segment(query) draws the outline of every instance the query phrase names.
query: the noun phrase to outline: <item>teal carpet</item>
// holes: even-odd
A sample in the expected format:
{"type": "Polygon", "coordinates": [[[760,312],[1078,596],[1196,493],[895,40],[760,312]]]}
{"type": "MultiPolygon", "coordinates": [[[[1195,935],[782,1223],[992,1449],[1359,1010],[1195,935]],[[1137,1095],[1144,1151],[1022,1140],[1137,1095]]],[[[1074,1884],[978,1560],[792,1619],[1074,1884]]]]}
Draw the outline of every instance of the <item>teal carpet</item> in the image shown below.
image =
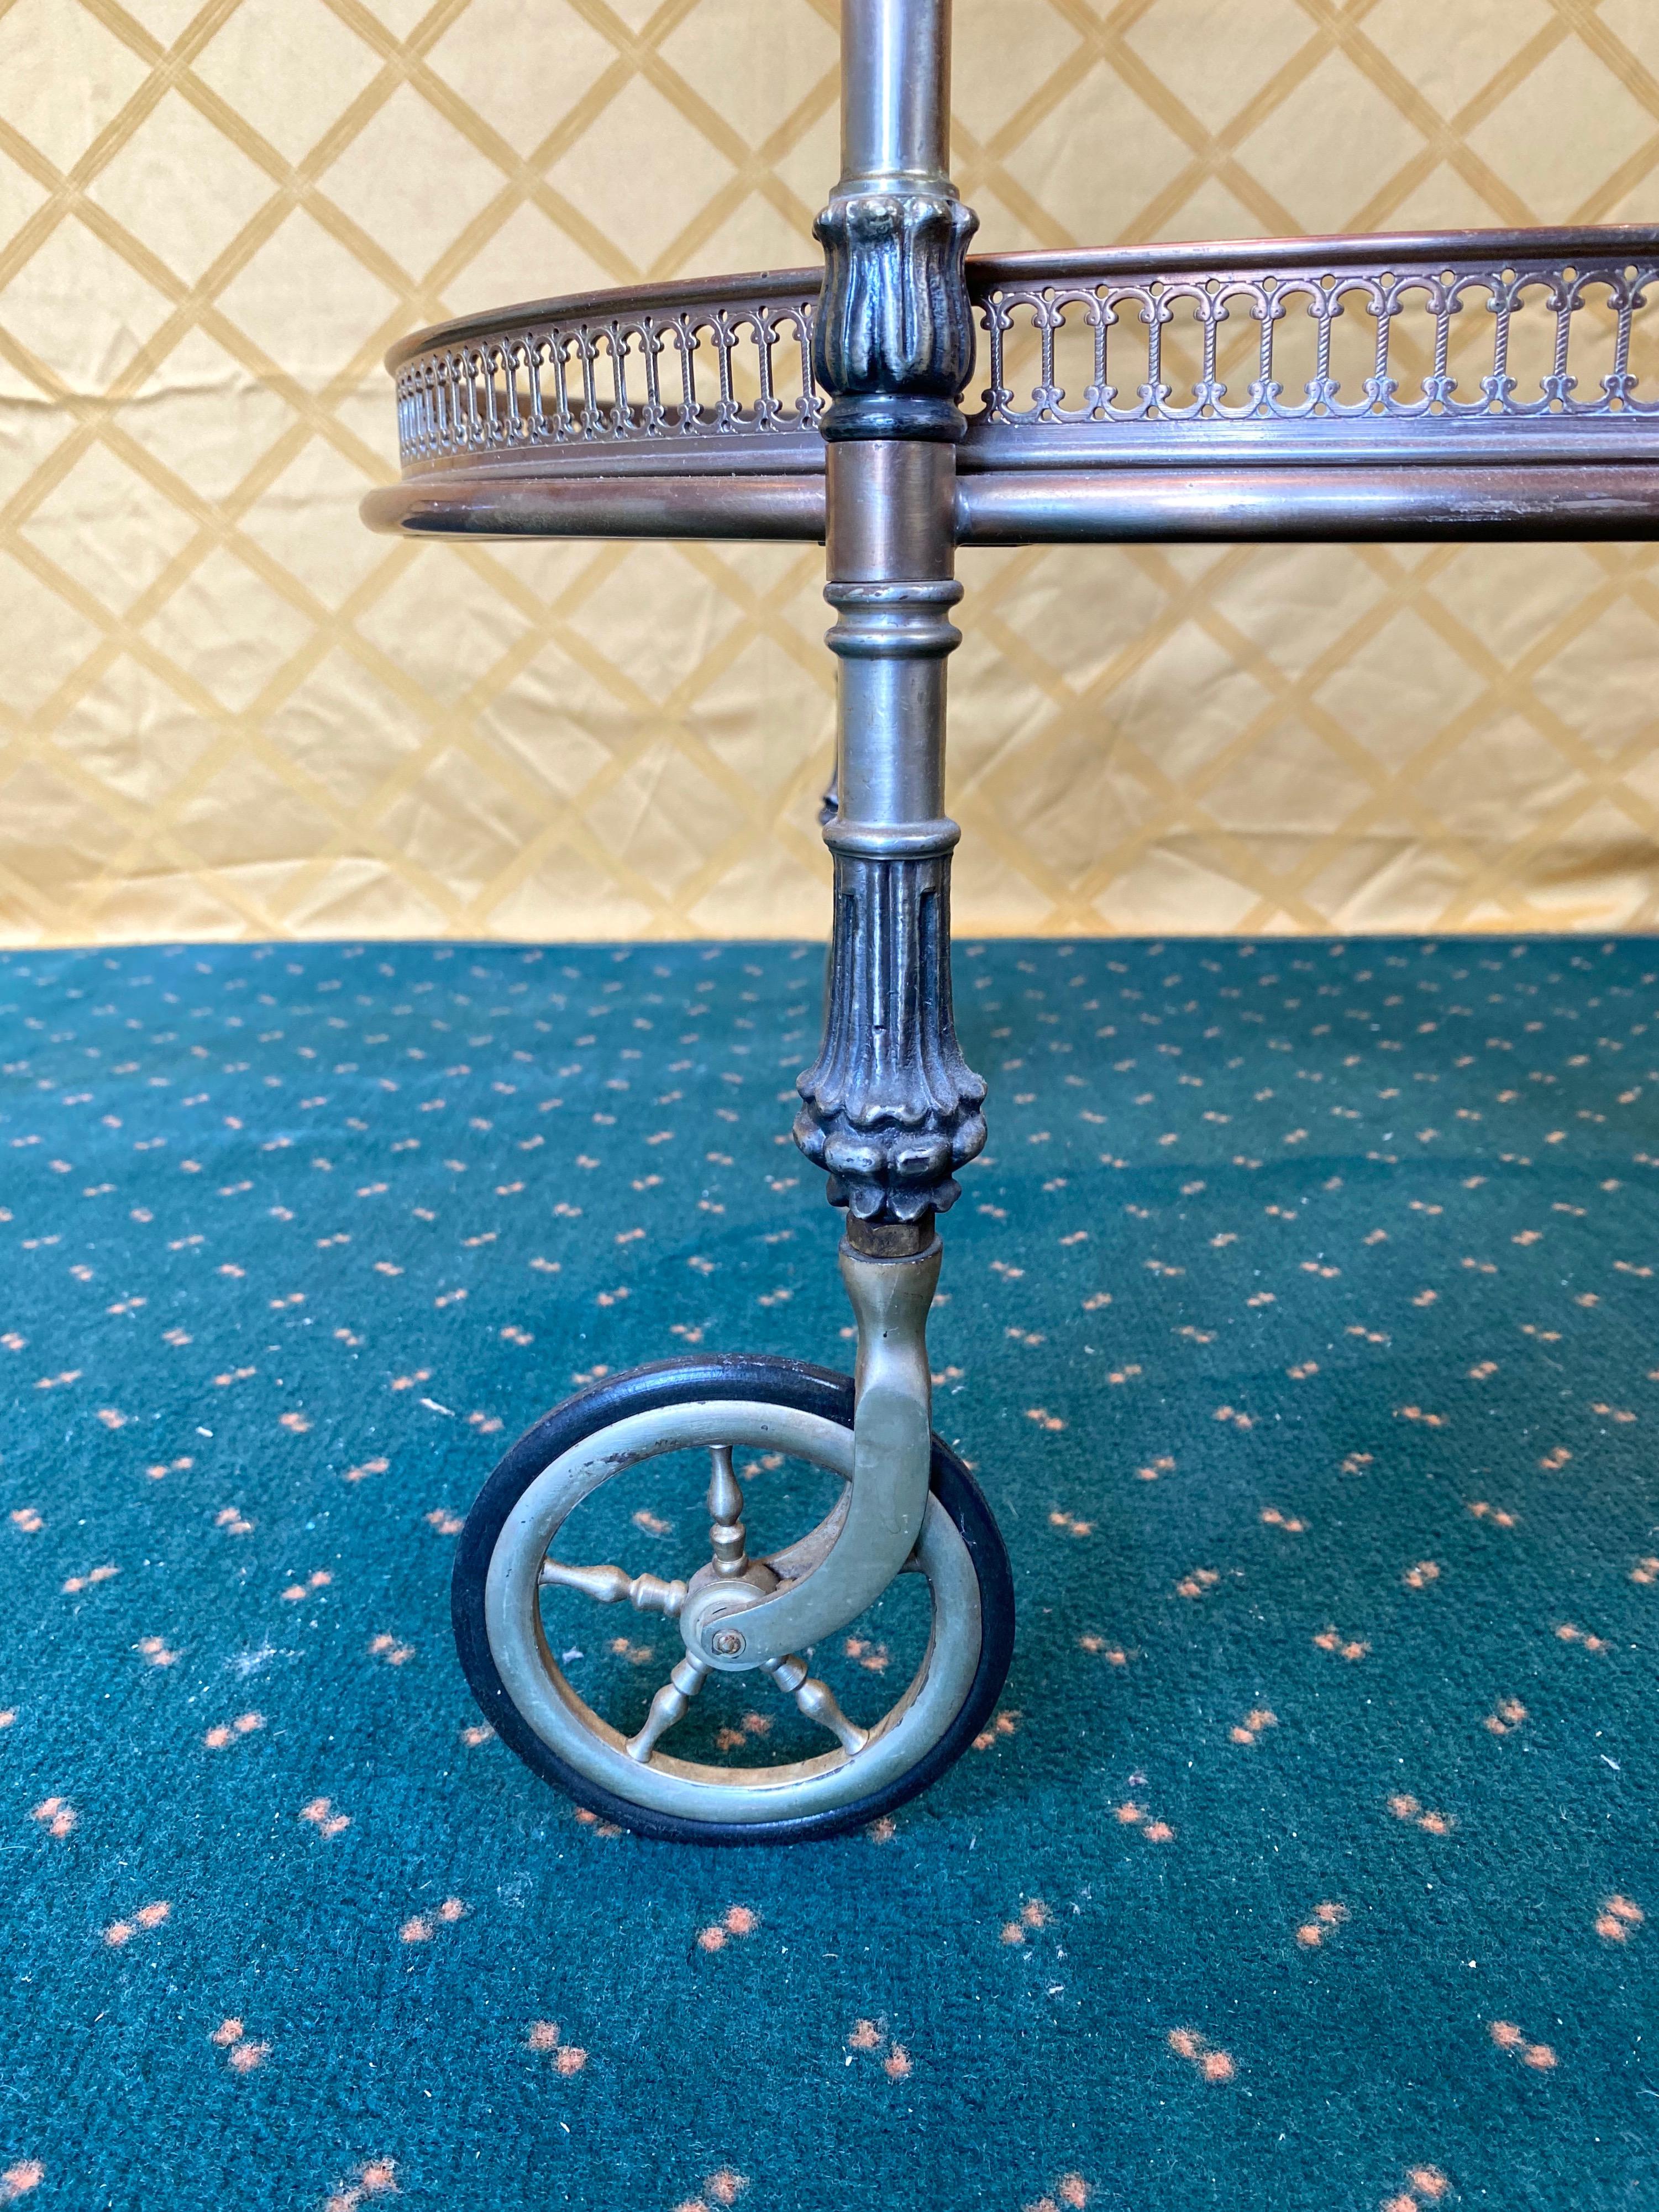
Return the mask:
{"type": "MultiPolygon", "coordinates": [[[[1198,2212],[1659,2205],[1656,1626],[1659,1625],[1659,947],[1486,941],[966,946],[957,963],[963,1045],[991,1083],[992,1147],[948,1218],[936,1423],[974,1464],[1010,1542],[1022,1613],[1006,1705],[979,1750],[879,1833],[769,1854],[649,1846],[580,1818],[482,1731],[450,1650],[447,1583],[459,1519],[502,1446],[578,1381],[699,1345],[846,1361],[845,1326],[821,1183],[786,1141],[793,1077],[811,1055],[823,962],[817,948],[266,947],[13,955],[0,963],[3,1651],[0,2202],[117,2212],[713,2207],[754,2212],[1198,2212]]],[[[672,1658],[665,1624],[592,1665],[637,1670],[642,1698],[672,1658]]],[[[660,1565],[648,1516],[629,1564],[660,1565]]]]}

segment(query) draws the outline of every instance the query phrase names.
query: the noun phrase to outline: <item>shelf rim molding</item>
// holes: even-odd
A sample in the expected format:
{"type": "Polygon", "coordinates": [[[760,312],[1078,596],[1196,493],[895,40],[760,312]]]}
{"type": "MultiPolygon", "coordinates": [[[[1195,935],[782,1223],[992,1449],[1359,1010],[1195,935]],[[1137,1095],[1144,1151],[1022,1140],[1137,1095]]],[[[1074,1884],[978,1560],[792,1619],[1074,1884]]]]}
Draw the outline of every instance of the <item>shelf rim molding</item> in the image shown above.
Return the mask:
{"type": "MultiPolygon", "coordinates": [[[[1659,229],[1624,226],[1212,242],[969,257],[966,268],[977,328],[979,399],[957,453],[963,480],[1182,475],[1212,484],[1212,501],[1264,533],[1269,495],[1291,501],[1273,534],[1305,537],[1346,512],[1318,472],[1356,477],[1349,514],[1383,512],[1395,496],[1410,514],[1456,514],[1461,493],[1450,482],[1384,495],[1379,471],[1528,472],[1524,491],[1480,490],[1468,512],[1559,536],[1539,503],[1553,481],[1577,514],[1645,514],[1644,496],[1591,491],[1584,470],[1623,475],[1659,464],[1659,229]],[[1220,480],[1254,475],[1249,497],[1220,480]]],[[[827,402],[813,371],[821,272],[801,269],[583,293],[465,318],[414,334],[393,349],[404,485],[425,488],[390,526],[430,534],[535,534],[534,515],[561,536],[592,513],[611,535],[737,536],[745,511],[757,536],[816,535],[827,402]],[[711,488],[671,495],[666,483],[700,478],[711,488]],[[745,477],[757,487],[747,510],[733,486],[745,477]]],[[[1155,505],[1145,483],[1074,493],[1064,506],[1093,535],[1115,513],[1133,536],[1155,505]]],[[[967,501],[974,514],[1042,515],[1053,501],[1036,485],[967,501]]]]}
{"type": "MultiPolygon", "coordinates": [[[[1033,471],[959,477],[956,489],[956,541],[962,545],[1085,543],[1310,541],[1328,543],[1638,540],[1659,537],[1659,460],[1628,466],[1249,468],[1203,473],[1143,468],[1092,473],[1033,471]]],[[[361,503],[364,520],[377,532],[414,538],[510,540],[529,538],[822,542],[825,530],[824,480],[809,475],[505,479],[499,476],[398,483],[370,492],[361,503]]]]}

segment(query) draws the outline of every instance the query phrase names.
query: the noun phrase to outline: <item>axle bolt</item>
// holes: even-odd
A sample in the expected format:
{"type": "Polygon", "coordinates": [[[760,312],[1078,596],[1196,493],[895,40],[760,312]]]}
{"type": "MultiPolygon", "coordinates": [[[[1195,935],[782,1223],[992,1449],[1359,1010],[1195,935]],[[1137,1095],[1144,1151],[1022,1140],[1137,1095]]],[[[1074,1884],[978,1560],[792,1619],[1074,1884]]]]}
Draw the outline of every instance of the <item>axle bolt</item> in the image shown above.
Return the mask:
{"type": "Polygon", "coordinates": [[[733,1657],[742,1653],[744,1649],[744,1638],[739,1632],[734,1629],[721,1629],[713,1634],[709,1640],[711,1650],[722,1657],[733,1657]]]}

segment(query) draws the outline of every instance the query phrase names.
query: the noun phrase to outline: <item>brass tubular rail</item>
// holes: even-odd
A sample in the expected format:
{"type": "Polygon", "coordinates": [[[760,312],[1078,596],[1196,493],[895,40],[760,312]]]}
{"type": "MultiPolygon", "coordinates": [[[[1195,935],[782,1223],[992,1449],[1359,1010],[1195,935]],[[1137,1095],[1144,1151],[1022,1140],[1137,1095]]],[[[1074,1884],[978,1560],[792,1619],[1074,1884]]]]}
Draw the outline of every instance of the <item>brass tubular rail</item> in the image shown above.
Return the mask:
{"type": "MultiPolygon", "coordinates": [[[[1438,542],[1468,540],[1637,540],[1659,534],[1659,460],[1629,465],[1251,468],[1171,471],[1152,469],[959,474],[954,489],[954,535],[958,544],[1282,540],[1438,542]]],[[[820,476],[642,476],[569,481],[545,477],[514,483],[457,475],[441,483],[418,479],[371,492],[362,510],[374,528],[415,536],[477,538],[554,538],[823,541],[827,526],[824,479],[820,476]]]]}
{"type": "Polygon", "coordinates": [[[1603,465],[1255,467],[1184,471],[1127,468],[1088,473],[1019,471],[963,477],[957,483],[957,525],[958,544],[1307,541],[1314,542],[1632,541],[1659,536],[1659,459],[1618,468],[1603,465]]]}
{"type": "Polygon", "coordinates": [[[493,538],[543,538],[823,540],[825,531],[825,491],[823,473],[791,476],[668,474],[568,477],[550,473],[504,479],[501,474],[419,476],[369,492],[360,504],[362,519],[374,530],[419,537],[493,538]]]}

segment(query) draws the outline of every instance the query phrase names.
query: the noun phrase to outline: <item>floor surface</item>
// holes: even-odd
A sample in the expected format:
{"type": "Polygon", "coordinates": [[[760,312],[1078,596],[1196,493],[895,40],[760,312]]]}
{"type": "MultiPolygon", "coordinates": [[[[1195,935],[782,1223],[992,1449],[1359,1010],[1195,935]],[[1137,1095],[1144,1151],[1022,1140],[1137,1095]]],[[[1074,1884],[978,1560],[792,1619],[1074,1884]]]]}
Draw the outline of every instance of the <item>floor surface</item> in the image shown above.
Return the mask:
{"type": "MultiPolygon", "coordinates": [[[[501,1447],[581,1379],[701,1344],[846,1363],[848,1330],[820,1180],[787,1142],[793,1077],[811,1054],[823,964],[816,947],[192,947],[10,956],[0,962],[0,1221],[3,1232],[0,1831],[7,2002],[0,2027],[0,2202],[138,2212],[374,2206],[817,2212],[1613,2208],[1659,2203],[1655,1645],[1659,1612],[1659,945],[1484,941],[968,945],[957,959],[963,1045],[990,1080],[991,1155],[965,1173],[932,1336],[938,1426],[975,1466],[1011,1545],[1021,1610],[1006,1703],[980,1748],[888,1827],[784,1853],[652,1847],[579,1817],[482,1730],[451,1650],[446,1583],[459,1518],[501,1447]]],[[[580,1667],[640,1708],[673,1658],[666,1624],[600,1615],[580,1667]]],[[[694,1524],[644,1498],[628,1564],[657,1571],[694,1524]]],[[[859,1696],[883,1692],[876,1647],[835,1656],[859,1696]]]]}

